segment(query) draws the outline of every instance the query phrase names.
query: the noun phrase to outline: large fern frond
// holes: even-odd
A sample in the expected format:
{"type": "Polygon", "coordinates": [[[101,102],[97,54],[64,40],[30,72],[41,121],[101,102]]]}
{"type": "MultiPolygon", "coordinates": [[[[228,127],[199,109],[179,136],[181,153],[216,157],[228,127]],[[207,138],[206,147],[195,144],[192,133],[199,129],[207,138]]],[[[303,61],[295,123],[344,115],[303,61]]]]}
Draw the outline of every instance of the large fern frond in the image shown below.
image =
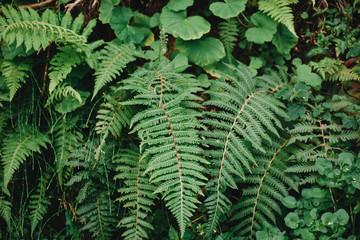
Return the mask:
{"type": "MultiPolygon", "coordinates": [[[[210,96],[210,100],[204,103],[205,106],[216,111],[209,111],[205,112],[205,119],[201,121],[209,126],[209,130],[202,133],[206,137],[205,144],[208,148],[207,154],[211,159],[213,165],[211,173],[214,177],[214,182],[208,185],[209,197],[205,200],[205,204],[209,212],[209,219],[206,225],[206,231],[208,236],[212,234],[216,228],[218,224],[220,216],[226,212],[227,208],[230,204],[229,200],[223,193],[226,187],[237,188],[233,175],[245,178],[245,173],[244,168],[251,173],[253,164],[256,164],[251,148],[264,152],[263,143],[265,142],[272,143],[272,138],[269,133],[279,136],[277,129],[282,127],[278,117],[285,117],[286,115],[282,109],[284,106],[275,98],[266,91],[264,87],[258,89],[255,83],[263,81],[261,79],[253,78],[249,70],[241,64],[237,66],[227,65],[229,72],[233,72],[232,76],[224,72],[220,72],[220,75],[226,78],[226,81],[219,79],[213,82],[211,89],[207,92],[210,96]]],[[[268,90],[272,89],[271,86],[269,85],[268,90]]],[[[265,79],[269,81],[270,77],[265,79]]]]}
{"type": "Polygon", "coordinates": [[[156,187],[149,182],[149,177],[143,174],[146,168],[146,162],[142,159],[138,149],[133,150],[128,150],[122,151],[119,155],[119,157],[113,161],[118,164],[116,169],[119,173],[113,179],[123,179],[125,185],[119,189],[121,196],[117,199],[121,202],[123,202],[125,207],[130,209],[129,215],[121,219],[119,226],[128,229],[121,235],[126,239],[136,240],[148,238],[147,230],[154,230],[153,226],[147,222],[147,215],[151,210],[151,206],[156,196],[152,193],[155,191],[156,187]]]}
{"type": "Polygon", "coordinates": [[[342,81],[340,82],[355,80],[359,81],[360,80],[360,76],[355,72],[353,70],[346,67],[341,60],[337,59],[335,59],[324,57],[326,58],[324,58],[318,62],[312,62],[312,60],[309,64],[324,80],[333,81],[342,81]]]}
{"type": "Polygon", "coordinates": [[[73,19],[70,13],[68,13],[62,18],[60,22],[57,14],[48,8],[41,16],[34,10],[32,8],[24,9],[20,7],[18,11],[9,5],[8,7],[2,7],[2,10],[4,17],[0,16],[0,40],[3,40],[8,46],[16,41],[16,48],[24,44],[27,52],[32,49],[36,51],[41,48],[44,49],[48,46],[50,42],[66,42],[83,44],[87,42],[87,37],[91,32],[97,21],[95,20],[90,21],[87,27],[81,32],[84,17],[81,13],[77,18],[73,19]]]}
{"type": "Polygon", "coordinates": [[[297,36],[297,35],[294,28],[294,15],[292,14],[292,10],[290,6],[291,3],[292,5],[292,1],[284,0],[259,0],[258,3],[259,10],[265,13],[271,17],[276,21],[286,26],[293,35],[297,36]]]}
{"type": "Polygon", "coordinates": [[[11,61],[7,60],[2,62],[1,69],[2,74],[10,91],[10,101],[12,100],[18,90],[21,86],[21,84],[26,82],[26,78],[30,77],[29,76],[28,73],[31,68],[30,64],[29,64],[25,61],[11,61]]]}
{"type": "Polygon", "coordinates": [[[41,147],[46,148],[46,144],[50,142],[49,137],[38,132],[34,129],[30,129],[20,134],[8,134],[4,141],[3,140],[2,157],[1,161],[4,169],[3,187],[6,188],[14,173],[32,152],[40,152],[41,147]]]}
{"type": "Polygon", "coordinates": [[[48,181],[48,176],[44,176],[39,178],[39,183],[35,193],[31,195],[30,200],[29,208],[30,212],[29,219],[30,219],[31,231],[31,236],[33,236],[33,234],[37,226],[42,220],[47,211],[47,207],[51,203],[46,194],[47,187],[48,181]]]}
{"type": "Polygon", "coordinates": [[[242,198],[237,203],[232,210],[234,214],[232,218],[233,221],[237,221],[238,223],[234,229],[234,231],[240,231],[240,235],[243,236],[248,235],[251,239],[255,230],[259,230],[261,227],[264,221],[276,222],[276,218],[274,213],[281,214],[281,204],[279,204],[283,197],[288,196],[288,187],[297,190],[297,186],[294,180],[283,171],[287,168],[287,161],[289,157],[289,153],[284,150],[289,140],[282,143],[273,142],[272,147],[268,147],[265,154],[257,154],[255,158],[257,166],[252,168],[252,173],[248,173],[245,182],[250,186],[244,189],[242,198]]]}
{"type": "Polygon", "coordinates": [[[136,50],[134,45],[128,45],[124,44],[120,46],[113,43],[107,43],[105,47],[101,50],[98,56],[100,63],[98,68],[94,74],[96,77],[95,81],[95,85],[93,95],[93,99],[99,90],[118,76],[119,76],[128,63],[135,61],[137,57],[141,56],[141,53],[136,50]]]}
{"type": "Polygon", "coordinates": [[[205,169],[199,164],[208,162],[198,155],[201,151],[199,145],[200,141],[197,129],[202,128],[197,119],[201,114],[195,108],[201,107],[193,100],[202,100],[195,93],[201,90],[196,79],[192,75],[175,73],[174,64],[163,58],[159,66],[152,62],[145,68],[141,68],[134,73],[131,78],[124,80],[124,89],[132,91],[137,95],[122,104],[129,105],[141,105],[147,107],[132,118],[133,132],[137,132],[141,140],[140,147],[143,159],[150,159],[145,173],[150,173],[150,181],[159,185],[154,193],[161,193],[168,207],[178,222],[181,236],[183,236],[187,224],[196,208],[195,204],[200,203],[197,198],[198,194],[203,195],[200,186],[204,185],[205,178],[201,172],[205,169]]]}

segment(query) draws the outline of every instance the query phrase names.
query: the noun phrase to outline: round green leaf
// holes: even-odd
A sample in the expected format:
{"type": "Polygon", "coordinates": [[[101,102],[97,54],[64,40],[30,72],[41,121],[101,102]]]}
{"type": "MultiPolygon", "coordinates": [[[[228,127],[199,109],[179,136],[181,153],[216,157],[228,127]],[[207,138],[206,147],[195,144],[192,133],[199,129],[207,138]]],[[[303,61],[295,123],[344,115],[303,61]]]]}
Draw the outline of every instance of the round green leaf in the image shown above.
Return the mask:
{"type": "Polygon", "coordinates": [[[271,18],[265,14],[261,12],[257,12],[251,16],[251,20],[255,27],[250,28],[246,30],[245,35],[246,39],[250,42],[253,42],[259,44],[263,44],[264,42],[268,42],[272,40],[274,34],[276,33],[277,29],[277,25],[278,23],[276,22],[271,18]]]}
{"type": "Polygon", "coordinates": [[[320,90],[322,80],[320,76],[317,74],[312,72],[311,67],[304,64],[303,64],[299,66],[298,66],[296,70],[297,78],[298,76],[299,81],[303,82],[308,85],[312,87],[316,90],[320,90]]]}
{"type": "Polygon", "coordinates": [[[210,31],[210,23],[200,16],[194,16],[186,18],[186,11],[175,12],[171,11],[166,7],[164,7],[160,17],[160,21],[162,25],[166,32],[172,34],[174,37],[183,39],[184,40],[192,40],[201,38],[202,36],[210,31]]]}
{"type": "Polygon", "coordinates": [[[99,12],[100,10],[99,18],[102,22],[103,23],[109,23],[112,15],[113,14],[112,10],[113,11],[114,6],[118,5],[120,2],[120,0],[102,0],[101,3],[101,7],[100,5],[99,12]]]}
{"type": "Polygon", "coordinates": [[[224,47],[219,39],[211,37],[189,41],[184,41],[181,39],[176,39],[176,46],[179,50],[181,52],[187,56],[191,62],[201,66],[205,66],[217,62],[225,56],[225,52],[224,47]]]}
{"type": "Polygon", "coordinates": [[[290,52],[293,47],[296,46],[298,39],[294,34],[289,31],[287,27],[286,28],[283,24],[279,24],[277,29],[278,29],[272,40],[273,44],[276,46],[277,50],[278,53],[285,56],[290,56],[290,52]]]}
{"type": "Polygon", "coordinates": [[[188,8],[186,7],[192,6],[194,2],[194,0],[170,0],[168,4],[166,6],[169,10],[176,11],[184,10],[188,8]]]}
{"type": "Polygon", "coordinates": [[[235,17],[245,10],[245,5],[247,1],[248,0],[225,0],[225,2],[216,2],[211,4],[209,9],[213,12],[214,15],[224,19],[229,19],[227,18],[235,17]]]}
{"type": "Polygon", "coordinates": [[[318,158],[316,161],[316,165],[315,163],[316,168],[321,175],[326,175],[332,171],[332,164],[328,159],[318,158]]]}
{"type": "Polygon", "coordinates": [[[344,153],[340,153],[338,157],[338,162],[342,168],[342,169],[344,172],[348,172],[351,168],[353,164],[355,158],[354,157],[352,153],[346,152],[342,152],[344,153]]]}
{"type": "Polygon", "coordinates": [[[333,224],[337,221],[337,216],[335,214],[328,212],[324,213],[321,217],[321,219],[322,223],[326,226],[329,226],[333,224]]]}
{"type": "Polygon", "coordinates": [[[295,198],[292,196],[288,196],[283,199],[282,200],[283,205],[286,207],[291,209],[296,208],[296,202],[297,202],[295,198]]]}
{"type": "Polygon", "coordinates": [[[336,215],[337,219],[338,217],[339,224],[343,226],[347,224],[349,220],[349,216],[347,212],[343,209],[339,209],[338,211],[333,214],[336,215]]]}
{"type": "Polygon", "coordinates": [[[298,227],[299,221],[300,220],[299,217],[296,213],[292,212],[288,214],[287,215],[284,220],[285,220],[286,225],[290,228],[292,229],[296,229],[298,227]]]}

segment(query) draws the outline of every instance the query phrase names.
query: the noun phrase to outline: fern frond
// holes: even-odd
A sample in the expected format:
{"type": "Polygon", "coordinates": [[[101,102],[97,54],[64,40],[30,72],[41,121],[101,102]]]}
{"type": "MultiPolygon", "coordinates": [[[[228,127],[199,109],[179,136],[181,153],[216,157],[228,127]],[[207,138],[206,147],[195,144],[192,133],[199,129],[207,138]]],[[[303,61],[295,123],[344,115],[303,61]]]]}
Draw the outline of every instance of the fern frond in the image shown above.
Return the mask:
{"type": "Polygon", "coordinates": [[[249,70],[244,67],[241,63],[237,66],[227,65],[229,72],[234,72],[233,76],[220,71],[221,76],[225,77],[229,81],[222,81],[219,79],[213,82],[212,90],[207,91],[211,99],[204,103],[205,106],[214,107],[218,109],[216,112],[205,112],[206,117],[202,122],[210,126],[210,129],[202,134],[206,137],[205,146],[210,146],[207,155],[211,157],[214,170],[210,173],[215,177],[215,183],[208,186],[209,196],[205,203],[209,213],[209,220],[206,226],[206,230],[208,237],[212,234],[218,224],[220,216],[226,212],[225,206],[230,202],[223,193],[225,187],[237,188],[236,183],[233,177],[235,175],[245,179],[245,169],[250,172],[252,171],[251,165],[256,163],[253,154],[251,150],[251,146],[259,151],[264,152],[263,145],[264,142],[272,143],[272,139],[269,134],[273,134],[279,136],[277,129],[274,125],[281,129],[281,124],[278,117],[285,117],[285,113],[282,109],[283,105],[272,96],[267,93],[269,89],[263,89],[259,90],[256,86],[257,78],[253,78],[249,70]]]}
{"type": "Polygon", "coordinates": [[[152,62],[145,68],[138,69],[129,79],[124,80],[124,89],[133,91],[136,95],[131,99],[122,104],[127,105],[142,105],[146,107],[144,111],[137,113],[132,119],[130,126],[134,126],[132,132],[137,132],[141,140],[140,148],[142,153],[142,159],[150,158],[145,174],[150,173],[150,182],[158,184],[158,187],[154,193],[161,193],[168,207],[178,222],[181,236],[183,236],[187,224],[196,208],[196,204],[200,203],[197,198],[197,194],[202,194],[200,186],[204,185],[205,178],[202,173],[203,168],[199,163],[208,163],[198,155],[202,151],[199,145],[200,141],[197,129],[202,128],[197,119],[201,114],[193,108],[201,105],[191,102],[200,98],[193,93],[201,90],[195,78],[188,74],[179,74],[174,71],[174,65],[165,58],[158,65],[152,62]]]}
{"type": "Polygon", "coordinates": [[[286,26],[293,35],[297,36],[297,35],[294,28],[294,16],[293,16],[291,7],[288,5],[293,4],[289,1],[285,0],[259,0],[258,3],[259,10],[263,12],[271,17],[276,21],[286,26]]]}
{"type": "Polygon", "coordinates": [[[249,173],[245,181],[251,186],[243,190],[243,196],[235,206],[232,211],[234,214],[232,218],[233,221],[237,221],[240,223],[233,229],[236,231],[240,231],[242,235],[248,235],[251,239],[255,230],[258,230],[263,221],[270,221],[274,223],[277,221],[274,213],[281,214],[281,204],[278,203],[284,197],[288,195],[288,189],[289,187],[297,191],[297,186],[294,180],[283,171],[287,168],[287,159],[289,158],[289,154],[284,150],[290,138],[281,145],[277,143],[272,144],[278,148],[276,149],[268,149],[265,154],[258,155],[255,157],[257,166],[252,169],[252,173],[249,173]]]}
{"type": "Polygon", "coordinates": [[[42,220],[47,211],[47,208],[51,203],[47,197],[46,193],[46,189],[48,182],[47,176],[45,176],[39,178],[39,183],[35,193],[31,195],[30,200],[29,208],[30,212],[29,219],[30,219],[31,231],[31,236],[33,236],[33,234],[37,226],[42,220]]]}
{"type": "Polygon", "coordinates": [[[25,83],[27,78],[29,77],[28,72],[30,71],[31,67],[26,61],[11,61],[7,60],[2,62],[1,69],[2,74],[10,91],[10,101],[12,100],[18,90],[21,86],[21,83],[25,83]]]}
{"type": "Polygon", "coordinates": [[[1,161],[4,169],[4,178],[3,180],[4,188],[6,188],[14,173],[32,152],[40,152],[41,147],[46,148],[46,144],[50,142],[49,137],[38,132],[34,129],[30,129],[21,134],[8,134],[3,143],[2,153],[2,157],[1,161]]]}
{"type": "Polygon", "coordinates": [[[70,86],[66,83],[64,83],[57,85],[57,86],[49,96],[48,100],[47,101],[46,106],[48,106],[51,104],[55,103],[55,102],[64,98],[68,96],[70,96],[74,98],[80,103],[82,103],[82,99],[79,92],[74,89],[74,88],[70,86]]]}
{"type": "Polygon", "coordinates": [[[118,164],[116,169],[119,173],[113,179],[123,179],[125,184],[119,191],[122,195],[117,200],[124,203],[124,207],[130,208],[130,215],[125,217],[119,222],[119,226],[127,229],[122,235],[125,240],[129,239],[134,240],[149,238],[147,232],[149,230],[154,230],[153,226],[146,220],[148,212],[151,212],[151,206],[155,197],[153,193],[156,189],[156,187],[149,183],[149,177],[143,174],[146,168],[146,164],[139,153],[139,149],[122,151],[119,155],[119,157],[113,161],[118,164]]]}
{"type": "Polygon", "coordinates": [[[136,50],[134,45],[126,45],[124,44],[120,46],[116,45],[112,43],[107,43],[105,47],[101,50],[99,54],[98,59],[100,63],[98,68],[94,74],[96,77],[95,81],[95,85],[92,100],[102,87],[104,87],[108,83],[110,82],[118,76],[119,76],[128,63],[136,60],[136,57],[140,57],[141,53],[136,50]]]}
{"type": "Polygon", "coordinates": [[[24,44],[27,52],[32,49],[36,51],[41,48],[46,49],[50,42],[74,43],[85,44],[87,40],[86,38],[89,34],[95,25],[95,20],[91,21],[81,34],[82,25],[84,21],[84,17],[81,13],[77,18],[73,19],[70,13],[67,13],[60,22],[56,13],[48,9],[40,16],[36,11],[31,8],[26,9],[20,8],[18,12],[12,7],[10,6],[6,7],[2,7],[4,17],[0,16],[0,40],[2,40],[8,45],[10,45],[16,41],[16,48],[24,44]]]}
{"type": "Polygon", "coordinates": [[[236,42],[239,31],[238,24],[235,18],[230,18],[225,21],[226,22],[221,22],[219,25],[219,31],[220,39],[223,44],[224,45],[228,61],[228,63],[232,64],[232,52],[236,42]]]}
{"type": "Polygon", "coordinates": [[[10,226],[10,222],[12,214],[11,213],[11,206],[12,206],[11,202],[10,202],[6,200],[2,197],[0,197],[0,217],[3,218],[9,228],[10,226]]]}
{"type": "Polygon", "coordinates": [[[48,75],[50,80],[49,87],[49,92],[52,93],[58,84],[62,82],[72,70],[73,68],[74,67],[81,63],[81,59],[80,58],[74,51],[71,47],[67,46],[62,46],[64,47],[59,47],[56,49],[61,50],[51,59],[50,64],[49,71],[50,71],[48,75]]]}

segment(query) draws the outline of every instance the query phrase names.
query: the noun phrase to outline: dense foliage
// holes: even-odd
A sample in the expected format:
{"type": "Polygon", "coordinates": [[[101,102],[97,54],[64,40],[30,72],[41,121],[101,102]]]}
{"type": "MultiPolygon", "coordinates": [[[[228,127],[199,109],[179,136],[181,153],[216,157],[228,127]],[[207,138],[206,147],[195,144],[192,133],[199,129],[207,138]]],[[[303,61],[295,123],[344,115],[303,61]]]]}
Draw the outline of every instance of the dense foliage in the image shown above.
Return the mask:
{"type": "Polygon", "coordinates": [[[141,0],[93,0],[89,1],[49,0],[34,3],[26,0],[4,0],[0,15],[0,239],[171,239],[198,240],[245,239],[360,239],[360,183],[359,127],[360,121],[360,39],[360,1],[236,0],[177,0],[163,1],[141,0]]]}

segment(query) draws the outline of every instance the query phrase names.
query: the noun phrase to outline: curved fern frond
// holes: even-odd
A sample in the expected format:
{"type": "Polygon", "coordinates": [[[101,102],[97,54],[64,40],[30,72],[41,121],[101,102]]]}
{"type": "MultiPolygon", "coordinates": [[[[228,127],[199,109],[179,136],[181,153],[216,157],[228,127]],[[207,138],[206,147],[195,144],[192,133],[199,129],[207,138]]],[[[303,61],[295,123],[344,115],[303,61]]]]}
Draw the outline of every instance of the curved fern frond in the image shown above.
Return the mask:
{"type": "Polygon", "coordinates": [[[232,52],[234,47],[237,40],[237,37],[239,33],[238,23],[237,23],[236,19],[232,18],[230,18],[223,22],[219,23],[219,31],[220,39],[223,44],[225,48],[226,54],[228,61],[228,63],[232,63],[232,52]]]}
{"type": "Polygon", "coordinates": [[[3,61],[1,67],[1,71],[3,76],[10,91],[10,101],[12,100],[18,90],[21,86],[21,83],[25,83],[27,78],[29,77],[28,72],[30,71],[31,67],[26,61],[11,61],[7,60],[9,61],[3,61]]]}
{"type": "Polygon", "coordinates": [[[11,213],[11,206],[12,206],[11,202],[10,202],[6,200],[2,197],[0,197],[0,217],[3,218],[9,228],[10,226],[10,222],[12,214],[11,213]]]}
{"type": "Polygon", "coordinates": [[[59,47],[56,49],[61,50],[51,59],[50,64],[49,71],[50,71],[48,75],[50,80],[49,87],[49,92],[52,93],[58,84],[62,82],[72,70],[74,67],[81,63],[81,59],[80,58],[74,51],[71,47],[67,46],[62,46],[64,47],[59,47]]]}
{"type": "Polygon", "coordinates": [[[96,20],[89,21],[88,27],[86,27],[81,34],[82,25],[84,21],[84,17],[81,13],[77,18],[73,19],[70,13],[67,13],[62,19],[60,23],[57,14],[49,9],[46,10],[41,16],[34,10],[30,8],[27,9],[19,8],[19,12],[10,6],[6,7],[2,7],[4,17],[0,16],[0,40],[3,40],[8,46],[16,41],[16,48],[24,44],[27,52],[32,49],[36,51],[41,48],[46,49],[50,42],[64,42],[84,44],[87,40],[86,37],[90,34],[92,29],[96,25],[96,20]]]}
{"type": "Polygon", "coordinates": [[[8,134],[3,143],[2,153],[2,157],[1,161],[4,169],[4,178],[3,180],[4,188],[6,188],[14,173],[32,152],[40,152],[41,147],[46,148],[46,144],[50,142],[49,137],[38,132],[34,129],[31,129],[21,134],[8,134]]]}
{"type": "Polygon", "coordinates": [[[47,197],[46,193],[48,180],[46,176],[44,177],[40,177],[39,179],[39,183],[37,188],[36,193],[32,194],[30,198],[30,204],[29,206],[30,214],[29,216],[31,228],[31,236],[33,236],[33,234],[37,226],[42,220],[47,211],[47,208],[51,203],[47,197]]]}
{"type": "Polygon", "coordinates": [[[117,200],[126,204],[123,206],[130,209],[129,215],[121,219],[119,226],[127,229],[122,235],[125,240],[129,239],[134,240],[149,238],[147,232],[149,230],[154,230],[153,226],[146,220],[148,214],[151,210],[151,206],[155,197],[153,193],[157,187],[149,183],[149,177],[143,174],[146,168],[146,164],[139,153],[139,149],[129,150],[122,151],[119,155],[119,157],[113,161],[118,164],[116,169],[119,173],[113,179],[123,179],[125,184],[119,191],[122,195],[117,200]]]}
{"type": "Polygon", "coordinates": [[[204,103],[206,107],[218,109],[215,111],[204,112],[206,117],[202,122],[209,125],[209,129],[202,134],[206,137],[205,144],[209,149],[206,154],[211,158],[213,166],[211,174],[215,177],[214,183],[207,186],[209,193],[209,197],[204,201],[209,212],[209,219],[205,226],[208,237],[213,233],[217,226],[221,215],[225,213],[230,201],[223,193],[226,187],[237,188],[236,183],[233,177],[235,175],[244,179],[245,175],[244,168],[251,173],[253,164],[257,164],[251,150],[251,146],[258,151],[264,152],[263,145],[264,142],[272,143],[272,138],[269,133],[279,136],[276,126],[282,128],[278,117],[286,117],[285,113],[282,109],[284,106],[275,98],[267,93],[264,88],[260,89],[256,87],[257,78],[253,78],[249,70],[241,64],[237,66],[227,65],[230,71],[234,73],[233,76],[220,71],[220,75],[226,78],[226,82],[220,79],[214,80],[211,90],[207,91],[211,99],[204,103]]]}
{"type": "Polygon", "coordinates": [[[259,10],[263,12],[271,17],[276,21],[286,26],[293,35],[297,36],[297,35],[294,28],[294,16],[293,16],[291,7],[289,5],[293,3],[291,1],[283,0],[259,0],[258,3],[259,10]]]}
{"type": "Polygon", "coordinates": [[[161,193],[168,207],[178,222],[181,236],[183,236],[187,224],[196,208],[196,204],[200,203],[197,198],[198,194],[203,195],[200,186],[204,185],[205,178],[202,173],[204,168],[199,164],[208,162],[198,155],[201,151],[199,145],[200,141],[197,129],[202,128],[197,119],[201,114],[193,108],[201,107],[193,100],[201,100],[194,93],[201,90],[195,78],[188,74],[179,74],[174,72],[174,65],[164,58],[157,67],[152,61],[147,68],[138,69],[129,79],[125,80],[123,89],[131,90],[137,94],[123,105],[142,105],[147,108],[133,117],[131,123],[133,127],[133,132],[137,132],[141,140],[140,148],[142,153],[142,159],[150,158],[145,174],[149,173],[151,182],[159,185],[154,193],[161,193]]]}
{"type": "Polygon", "coordinates": [[[56,101],[60,100],[68,96],[70,96],[74,98],[81,104],[82,104],[82,99],[80,93],[66,83],[64,83],[57,85],[57,86],[49,96],[48,100],[47,101],[46,106],[48,106],[56,101]]]}
{"type": "Polygon", "coordinates": [[[278,149],[271,148],[267,150],[265,154],[260,154],[255,157],[257,165],[247,177],[245,181],[247,183],[251,186],[243,190],[243,196],[235,206],[232,211],[234,214],[232,218],[233,221],[239,221],[239,224],[234,228],[235,232],[240,230],[240,236],[249,235],[250,239],[251,239],[255,230],[258,230],[264,220],[268,220],[274,223],[276,219],[274,213],[281,214],[281,204],[277,204],[284,197],[288,195],[288,187],[297,190],[297,186],[294,180],[285,174],[284,171],[287,167],[286,162],[289,157],[289,155],[284,149],[290,139],[287,139],[280,147],[278,143],[273,143],[278,149]]]}
{"type": "Polygon", "coordinates": [[[110,82],[118,76],[119,76],[128,63],[136,60],[136,57],[140,57],[141,53],[136,50],[134,45],[126,45],[124,44],[120,46],[116,45],[112,43],[107,43],[105,47],[101,50],[99,54],[98,59],[100,63],[98,68],[94,74],[96,77],[95,81],[95,85],[92,99],[94,98],[101,88],[103,88],[106,84],[110,82]]]}

